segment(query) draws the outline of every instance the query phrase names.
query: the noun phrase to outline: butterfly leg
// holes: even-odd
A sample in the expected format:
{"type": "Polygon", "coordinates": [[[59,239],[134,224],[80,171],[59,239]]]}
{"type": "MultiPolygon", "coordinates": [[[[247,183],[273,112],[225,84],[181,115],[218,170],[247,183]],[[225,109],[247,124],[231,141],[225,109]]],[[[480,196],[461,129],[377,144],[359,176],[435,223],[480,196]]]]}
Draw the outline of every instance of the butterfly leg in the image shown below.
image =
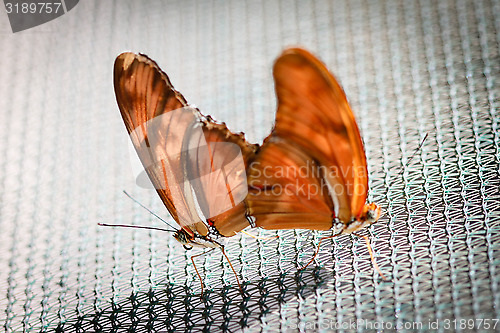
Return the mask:
{"type": "Polygon", "coordinates": [[[191,256],[191,260],[193,264],[195,270],[199,278],[201,285],[201,293],[203,296],[204,289],[204,285],[203,280],[198,270],[194,261],[194,258],[200,256],[204,255],[214,250],[216,248],[212,248],[209,250],[204,252],[191,256]]]}
{"type": "Polygon", "coordinates": [[[221,250],[223,254],[227,260],[235,276],[241,293],[243,294],[243,290],[236,272],[232,264],[227,255],[223,246],[222,245],[221,250]]]}
{"type": "Polygon", "coordinates": [[[243,230],[240,232],[257,240],[270,240],[280,238],[278,237],[280,236],[276,235],[272,237],[263,237],[252,235],[252,234],[247,232],[243,230]]]}
{"type": "Polygon", "coordinates": [[[351,233],[354,235],[361,238],[364,238],[366,242],[367,248],[369,252],[371,259],[372,262],[376,271],[380,274],[383,279],[383,280],[387,280],[385,276],[380,269],[378,265],[374,256],[372,248],[368,236],[364,235],[360,235],[355,233],[351,233]]]}
{"type": "Polygon", "coordinates": [[[314,260],[319,252],[320,246],[322,242],[322,241],[336,237],[342,234],[342,231],[338,233],[330,236],[324,237],[323,237],[320,239],[315,252],[313,256],[309,262],[304,266],[298,269],[299,271],[302,270],[303,270],[309,266],[314,260]]]}
{"type": "MultiPolygon", "coordinates": [[[[201,292],[203,295],[204,289],[204,285],[203,280],[200,274],[194,261],[194,258],[200,256],[204,255],[214,250],[216,248],[211,248],[210,250],[192,256],[191,259],[192,262],[201,284],[201,292]]],[[[224,256],[227,260],[236,278],[241,293],[243,293],[243,290],[236,272],[234,268],[225,251],[223,246],[220,247],[224,256]]]]}

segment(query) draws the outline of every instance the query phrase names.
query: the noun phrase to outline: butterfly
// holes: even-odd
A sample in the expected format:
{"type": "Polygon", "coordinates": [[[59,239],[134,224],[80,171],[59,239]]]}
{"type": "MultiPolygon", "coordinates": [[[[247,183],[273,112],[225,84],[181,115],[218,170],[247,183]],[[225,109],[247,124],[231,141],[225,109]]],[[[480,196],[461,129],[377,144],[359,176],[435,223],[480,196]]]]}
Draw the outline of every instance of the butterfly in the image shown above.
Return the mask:
{"type": "Polygon", "coordinates": [[[286,49],[276,61],[273,70],[278,105],[274,128],[261,146],[248,143],[242,133],[231,133],[224,123],[218,123],[188,103],[181,93],[175,90],[168,77],[153,60],[142,54],[124,53],[117,57],[114,67],[114,85],[117,102],[127,130],[146,172],[162,201],[180,228],[175,229],[174,237],[188,249],[194,246],[214,248],[221,248],[225,256],[223,238],[233,236],[249,226],[272,230],[285,229],[336,230],[334,236],[353,233],[377,221],[382,210],[375,204],[366,204],[368,185],[367,165],[362,140],[354,117],[342,88],[323,63],[308,51],[298,48],[286,49]]]}
{"type": "Polygon", "coordinates": [[[302,269],[312,263],[323,240],[346,234],[352,234],[365,239],[375,269],[384,277],[377,265],[367,236],[359,236],[356,232],[376,222],[381,217],[381,208],[374,203],[366,203],[368,191],[368,177],[367,164],[363,144],[355,118],[342,87],[322,62],[309,52],[300,48],[291,48],[284,51],[275,62],[273,70],[277,100],[277,108],[275,125],[271,133],[264,141],[250,166],[248,174],[249,194],[246,201],[248,214],[255,219],[255,226],[268,230],[285,229],[334,230],[334,234],[320,239],[314,257],[302,269]]]}
{"type": "Polygon", "coordinates": [[[251,189],[247,201],[248,214],[254,217],[256,226],[266,229],[297,229],[328,230],[334,227],[343,234],[349,234],[361,229],[377,221],[382,210],[375,203],[365,204],[368,191],[368,176],[366,159],[360,133],[345,94],[340,85],[323,63],[310,53],[302,49],[293,48],[287,50],[276,60],[273,71],[277,101],[276,122],[271,134],[267,137],[249,168],[248,182],[251,189]]]}

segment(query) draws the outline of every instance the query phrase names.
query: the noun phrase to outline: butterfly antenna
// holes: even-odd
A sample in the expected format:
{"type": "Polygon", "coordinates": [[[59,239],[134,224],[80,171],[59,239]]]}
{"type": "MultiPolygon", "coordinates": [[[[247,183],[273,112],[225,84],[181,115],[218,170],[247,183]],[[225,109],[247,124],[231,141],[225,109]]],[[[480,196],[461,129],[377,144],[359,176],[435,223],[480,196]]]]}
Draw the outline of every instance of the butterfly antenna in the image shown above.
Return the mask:
{"type": "MultiPolygon", "coordinates": [[[[408,160],[406,164],[404,166],[399,172],[396,178],[396,179],[400,177],[404,172],[404,171],[409,165],[418,152],[420,151],[429,134],[427,132],[425,136],[417,148],[408,160]]],[[[389,185],[390,188],[395,181],[394,179],[389,185]]]]}
{"type": "Polygon", "coordinates": [[[125,227],[129,228],[146,229],[163,231],[170,232],[177,232],[177,230],[172,230],[161,228],[146,226],[127,225],[117,224],[112,224],[98,223],[99,226],[116,227],[125,227]]]}
{"type": "Polygon", "coordinates": [[[178,229],[177,228],[173,226],[166,221],[151,210],[145,206],[135,199],[129,194],[124,190],[124,194],[137,204],[146,210],[151,214],[169,226],[174,229],[178,229]]]}

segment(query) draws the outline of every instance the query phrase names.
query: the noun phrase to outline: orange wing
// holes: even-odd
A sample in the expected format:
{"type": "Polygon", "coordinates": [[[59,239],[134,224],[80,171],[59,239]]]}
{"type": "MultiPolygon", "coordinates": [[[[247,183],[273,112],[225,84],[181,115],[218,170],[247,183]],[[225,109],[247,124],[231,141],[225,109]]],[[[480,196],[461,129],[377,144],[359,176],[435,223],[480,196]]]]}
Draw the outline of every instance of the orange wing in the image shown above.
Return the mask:
{"type": "MultiPolygon", "coordinates": [[[[252,158],[258,146],[248,144],[242,134],[232,134],[225,125],[213,122],[211,118],[202,116],[198,109],[189,107],[183,96],[173,88],[167,75],[159,68],[157,64],[146,56],[125,52],[116,58],[114,69],[114,83],[116,96],[120,111],[131,139],[150,179],[166,207],[177,223],[203,235],[208,234],[208,227],[199,217],[195,210],[191,191],[182,188],[182,182],[186,172],[185,168],[203,165],[194,156],[194,163],[185,151],[180,151],[179,144],[184,144],[187,128],[201,128],[205,142],[204,148],[210,147],[218,142],[235,144],[239,147],[246,166],[248,160],[252,158]],[[192,217],[192,222],[186,222],[186,217],[192,217]]],[[[248,226],[244,213],[244,202],[213,218],[230,235],[248,226]]],[[[216,153],[208,156],[210,162],[215,163],[225,158],[225,152],[221,147],[216,153]]],[[[198,193],[203,200],[210,201],[212,193],[198,193]]],[[[199,190],[205,189],[201,185],[199,190]]]]}
{"type": "Polygon", "coordinates": [[[250,165],[248,180],[250,189],[247,197],[248,213],[255,218],[255,225],[267,229],[298,229],[327,230],[332,227],[334,205],[328,193],[328,188],[318,175],[322,172],[316,163],[303,151],[286,140],[274,138],[265,142],[254,163],[250,165]]]}
{"type": "MultiPolygon", "coordinates": [[[[300,196],[291,197],[281,194],[273,195],[273,205],[269,205],[259,196],[250,196],[247,203],[252,214],[256,214],[257,224],[265,228],[279,224],[279,228],[295,228],[298,224],[289,220],[303,215],[303,223],[311,223],[321,230],[325,229],[326,208],[344,223],[348,223],[352,218],[359,215],[366,200],[368,187],[366,160],[359,131],[343,90],[334,77],[318,59],[305,50],[295,48],[284,51],[274,65],[275,88],[278,102],[278,107],[275,127],[254,161],[263,165],[272,158],[265,155],[267,149],[279,157],[275,163],[290,160],[294,168],[300,168],[302,162],[316,163],[321,169],[318,179],[304,178],[299,179],[313,184],[325,182],[328,194],[314,198],[309,203],[311,210],[320,213],[309,217],[309,222],[302,212],[308,206],[303,202],[308,197],[300,196]],[[277,222],[276,215],[281,215],[287,209],[288,217],[277,222]],[[266,146],[274,146],[274,142],[281,142],[279,152],[266,146]],[[325,200],[325,207],[317,207],[317,201],[325,200]],[[296,159],[297,151],[304,155],[300,161],[296,159]]],[[[258,168],[249,171],[249,178],[255,181],[264,170],[258,168]]],[[[333,218],[328,222],[331,228],[333,218]]]]}

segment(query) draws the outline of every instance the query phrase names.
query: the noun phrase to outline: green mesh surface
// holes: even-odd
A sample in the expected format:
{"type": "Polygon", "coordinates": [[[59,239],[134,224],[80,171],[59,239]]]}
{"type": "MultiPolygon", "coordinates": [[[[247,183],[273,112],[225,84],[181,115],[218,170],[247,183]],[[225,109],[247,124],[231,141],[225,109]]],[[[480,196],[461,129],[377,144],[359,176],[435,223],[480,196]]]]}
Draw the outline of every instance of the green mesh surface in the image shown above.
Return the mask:
{"type": "MultiPolygon", "coordinates": [[[[0,326],[7,332],[32,331],[211,331],[329,331],[376,330],[375,324],[405,325],[401,331],[430,330],[429,322],[439,321],[444,332],[446,320],[457,320],[457,330],[476,331],[478,319],[500,319],[500,146],[498,84],[500,77],[500,4],[499,0],[451,1],[96,1],[86,0],[55,21],[21,33],[12,34],[5,13],[0,16],[0,326]],[[121,191],[125,189],[145,205],[172,221],[154,192],[136,188],[131,170],[128,138],[114,98],[112,71],[114,58],[123,51],[142,52],[155,59],[189,101],[218,120],[225,120],[233,131],[244,131],[251,142],[260,142],[270,132],[276,111],[271,72],[272,62],[285,46],[301,45],[319,55],[342,83],[355,111],[364,140],[370,173],[370,199],[380,204],[387,213],[377,224],[362,232],[370,237],[377,261],[387,280],[375,273],[363,239],[345,236],[323,243],[315,265],[300,273],[296,269],[310,258],[321,234],[304,231],[280,231],[278,240],[258,241],[242,234],[231,238],[226,251],[244,283],[245,298],[239,293],[234,275],[218,250],[196,259],[208,290],[202,300],[190,256],[169,234],[140,230],[100,228],[98,222],[162,226],[160,222],[133,203],[121,191]],[[397,175],[427,132],[429,139],[403,174],[397,175]],[[475,329],[458,325],[463,319],[476,319],[475,329]]],[[[253,230],[255,234],[270,235],[275,233],[253,230]]]]}

